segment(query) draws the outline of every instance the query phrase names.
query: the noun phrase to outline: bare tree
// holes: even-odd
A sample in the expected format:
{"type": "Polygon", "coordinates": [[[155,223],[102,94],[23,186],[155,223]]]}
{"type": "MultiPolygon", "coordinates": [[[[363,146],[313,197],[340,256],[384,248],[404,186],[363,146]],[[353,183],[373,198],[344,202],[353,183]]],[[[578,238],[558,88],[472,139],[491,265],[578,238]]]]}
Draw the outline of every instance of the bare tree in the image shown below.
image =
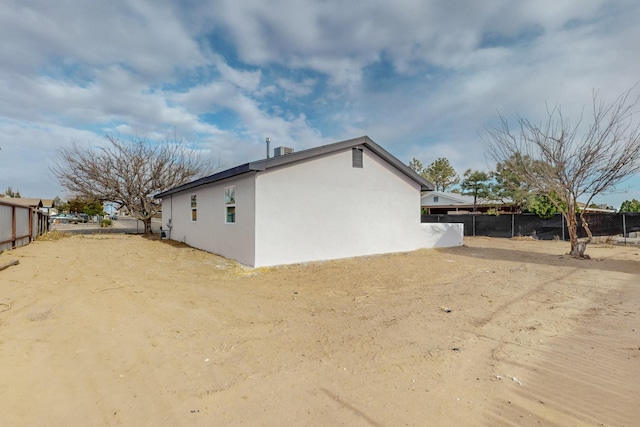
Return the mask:
{"type": "Polygon", "coordinates": [[[92,198],[115,203],[120,208],[125,207],[131,215],[145,223],[145,234],[151,233],[151,219],[161,208],[160,201],[153,199],[153,195],[203,176],[212,171],[214,165],[198,152],[191,149],[180,141],[165,141],[156,143],[140,138],[126,142],[108,136],[106,145],[98,148],[82,147],[74,142],[71,146],[57,149],[57,158],[51,170],[62,186],[77,197],[92,198]]]}
{"type": "Polygon", "coordinates": [[[580,210],[580,224],[588,237],[578,239],[578,222],[576,213],[579,209],[578,199],[583,197],[585,206],[589,206],[596,195],[614,191],[616,186],[640,171],[640,124],[634,122],[633,114],[639,99],[633,98],[630,90],[623,93],[611,103],[606,103],[598,99],[598,92],[593,93],[592,119],[591,123],[583,123],[584,112],[574,127],[564,116],[559,106],[547,109],[547,118],[542,124],[535,124],[519,116],[517,131],[511,131],[507,119],[499,114],[500,126],[487,128],[481,138],[491,158],[497,162],[509,161],[514,173],[535,193],[548,196],[566,219],[571,245],[571,256],[584,258],[586,245],[591,242],[592,234],[584,214],[584,210],[580,210]],[[513,159],[526,159],[531,160],[518,162],[513,159]]]}

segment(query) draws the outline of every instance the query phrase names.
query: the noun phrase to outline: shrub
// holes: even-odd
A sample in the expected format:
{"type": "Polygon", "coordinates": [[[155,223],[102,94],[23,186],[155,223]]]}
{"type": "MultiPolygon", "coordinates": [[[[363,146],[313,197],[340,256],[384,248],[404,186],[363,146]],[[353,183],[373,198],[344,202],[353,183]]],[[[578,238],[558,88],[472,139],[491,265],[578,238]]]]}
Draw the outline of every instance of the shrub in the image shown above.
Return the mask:
{"type": "Polygon", "coordinates": [[[66,237],[70,237],[71,235],[70,233],[58,230],[53,230],[37,237],[36,240],[47,241],[54,241],[59,240],[66,237]]]}

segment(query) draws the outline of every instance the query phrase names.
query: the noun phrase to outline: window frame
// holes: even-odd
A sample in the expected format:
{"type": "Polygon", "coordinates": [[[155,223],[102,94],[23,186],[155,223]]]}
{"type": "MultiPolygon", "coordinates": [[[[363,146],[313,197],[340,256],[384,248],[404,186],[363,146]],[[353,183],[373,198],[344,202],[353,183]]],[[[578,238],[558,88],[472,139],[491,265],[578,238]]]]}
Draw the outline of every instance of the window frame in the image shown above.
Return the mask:
{"type": "Polygon", "coordinates": [[[237,221],[236,216],[236,185],[231,185],[224,187],[224,218],[225,224],[236,224],[237,221]],[[232,221],[229,220],[230,215],[232,215],[232,221]]]}
{"type": "Polygon", "coordinates": [[[191,222],[197,222],[197,194],[191,194],[190,197],[190,202],[191,218],[191,222]]]}

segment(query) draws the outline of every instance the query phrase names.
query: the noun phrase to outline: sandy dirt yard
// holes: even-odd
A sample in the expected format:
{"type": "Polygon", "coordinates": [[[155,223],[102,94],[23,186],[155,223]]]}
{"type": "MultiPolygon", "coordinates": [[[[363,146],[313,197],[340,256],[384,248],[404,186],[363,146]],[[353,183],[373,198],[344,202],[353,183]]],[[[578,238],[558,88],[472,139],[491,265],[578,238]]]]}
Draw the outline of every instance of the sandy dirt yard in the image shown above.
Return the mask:
{"type": "Polygon", "coordinates": [[[0,426],[431,426],[475,425],[640,426],[640,246],[590,245],[591,261],[568,258],[568,243],[466,237],[464,247],[251,270],[234,262],[182,245],[140,236],[96,234],[43,241],[0,254],[0,265],[16,258],[20,263],[0,272],[0,426]]]}

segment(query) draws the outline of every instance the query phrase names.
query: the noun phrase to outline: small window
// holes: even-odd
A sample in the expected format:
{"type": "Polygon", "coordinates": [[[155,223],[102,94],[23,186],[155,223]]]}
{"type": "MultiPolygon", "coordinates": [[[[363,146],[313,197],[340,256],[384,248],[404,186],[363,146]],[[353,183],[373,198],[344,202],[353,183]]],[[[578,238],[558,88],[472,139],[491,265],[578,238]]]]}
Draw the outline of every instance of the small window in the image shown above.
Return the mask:
{"type": "Polygon", "coordinates": [[[230,187],[225,187],[225,205],[234,204],[235,204],[235,186],[228,186],[230,187]]]}
{"type": "Polygon", "coordinates": [[[235,223],[235,206],[227,206],[226,209],[226,223],[235,223]]]}
{"type": "Polygon", "coordinates": [[[191,195],[191,221],[197,221],[197,196],[195,195],[191,195]]]}
{"type": "Polygon", "coordinates": [[[225,223],[232,224],[236,222],[236,215],[235,217],[236,205],[235,207],[236,199],[235,186],[225,187],[224,195],[225,203],[225,223]]]}
{"type": "Polygon", "coordinates": [[[439,198],[438,196],[434,196],[433,199],[434,203],[438,203],[439,202],[439,198]]]}
{"type": "Polygon", "coordinates": [[[357,147],[352,149],[352,167],[355,168],[363,168],[363,149],[361,148],[357,148],[357,147]]]}

